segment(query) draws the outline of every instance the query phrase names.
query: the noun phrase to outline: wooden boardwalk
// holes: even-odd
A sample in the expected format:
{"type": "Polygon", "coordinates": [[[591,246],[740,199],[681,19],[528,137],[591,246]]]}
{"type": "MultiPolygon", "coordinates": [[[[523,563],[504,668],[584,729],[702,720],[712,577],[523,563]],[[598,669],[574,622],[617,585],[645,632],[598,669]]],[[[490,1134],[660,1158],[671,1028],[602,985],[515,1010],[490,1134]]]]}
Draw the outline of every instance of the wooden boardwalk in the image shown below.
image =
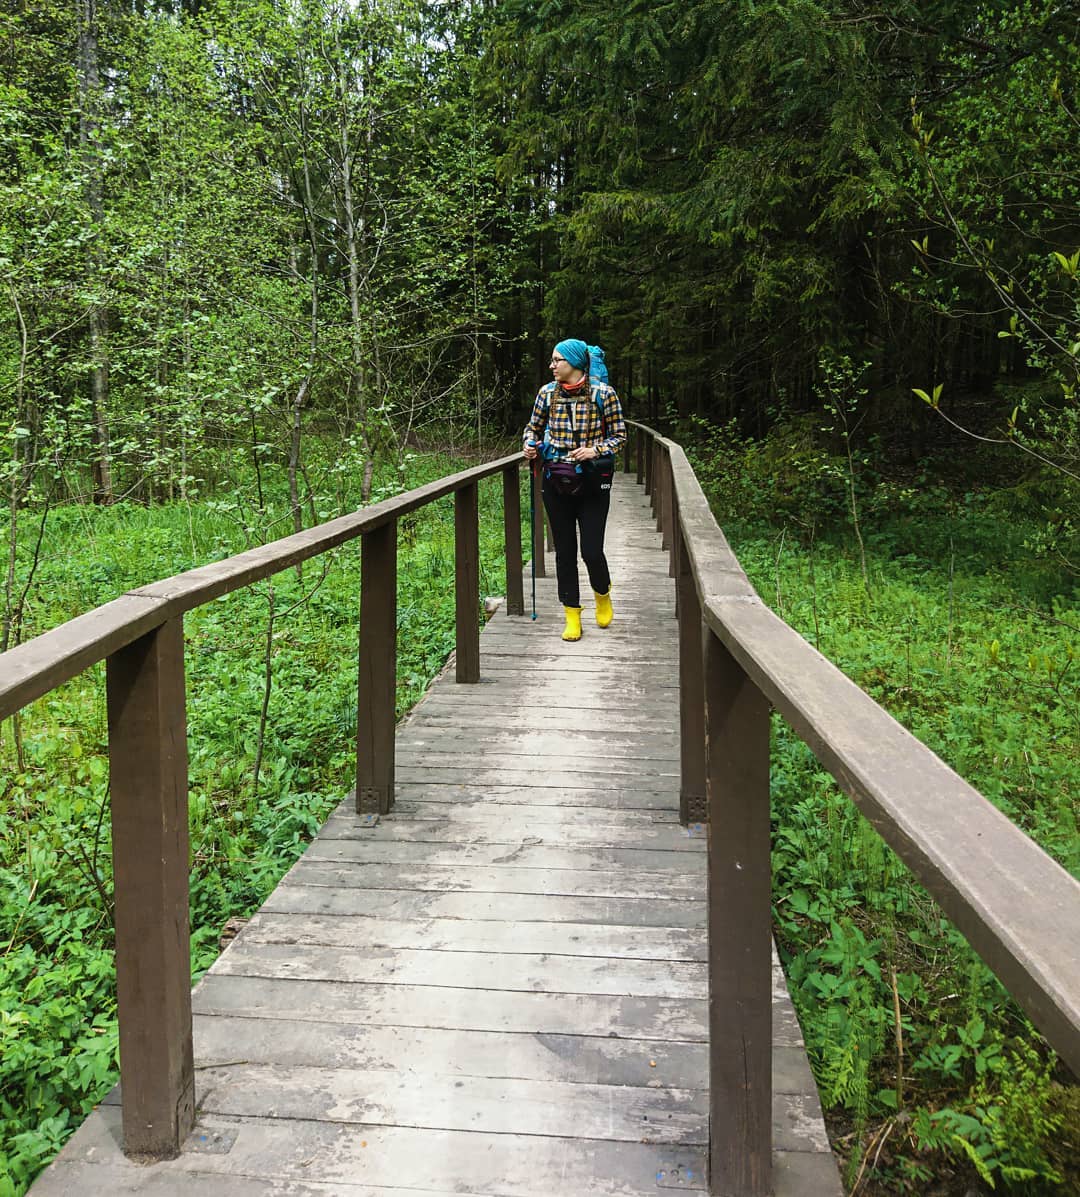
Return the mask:
{"type": "MultiPolygon", "coordinates": [[[[674,588],[643,490],[618,477],[608,538],[617,622],[597,630],[587,599],[585,637],[564,645],[553,577],[537,583],[538,621],[497,613],[481,635],[482,683],[457,686],[450,671],[438,680],[397,734],[397,806],[373,827],[363,827],[346,799],[283,882],[195,989],[193,995],[198,1123],[178,1160],[141,1167],[121,1154],[118,1093],[94,1112],[32,1189],[34,1197],[126,1193],[224,1195],[575,1197],[707,1190],[708,1090],[705,851],[702,829],[680,827],[677,662],[674,588]]],[[[777,968],[774,1002],[774,1134],[776,1197],[838,1197],[840,1186],[793,1012],[777,968]]]]}

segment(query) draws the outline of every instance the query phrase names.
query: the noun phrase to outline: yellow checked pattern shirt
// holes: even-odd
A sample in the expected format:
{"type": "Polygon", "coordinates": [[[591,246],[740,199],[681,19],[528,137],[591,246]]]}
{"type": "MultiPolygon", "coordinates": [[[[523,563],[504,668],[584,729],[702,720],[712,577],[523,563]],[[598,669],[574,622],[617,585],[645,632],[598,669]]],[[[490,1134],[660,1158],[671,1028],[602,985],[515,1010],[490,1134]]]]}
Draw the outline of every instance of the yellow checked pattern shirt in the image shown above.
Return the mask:
{"type": "Polygon", "coordinates": [[[532,413],[524,432],[523,441],[543,442],[545,429],[548,433],[547,453],[541,453],[547,461],[567,461],[570,450],[580,447],[595,447],[600,454],[616,454],[626,441],[626,429],[620,401],[613,387],[597,382],[576,397],[566,395],[554,381],[542,387],[536,396],[532,413]]]}

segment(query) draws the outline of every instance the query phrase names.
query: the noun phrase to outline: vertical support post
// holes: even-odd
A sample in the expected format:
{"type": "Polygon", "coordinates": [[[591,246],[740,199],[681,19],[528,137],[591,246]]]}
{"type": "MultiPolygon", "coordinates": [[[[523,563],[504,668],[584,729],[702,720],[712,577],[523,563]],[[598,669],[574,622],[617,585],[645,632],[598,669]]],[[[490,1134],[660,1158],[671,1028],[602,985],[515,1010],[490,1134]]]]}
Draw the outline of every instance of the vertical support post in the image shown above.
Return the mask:
{"type": "Polygon", "coordinates": [[[460,683],[475,683],[480,680],[479,627],[479,537],[478,484],[474,482],[457,490],[455,495],[456,595],[456,680],[460,683]]]}
{"type": "Polygon", "coordinates": [[[684,825],[707,821],[708,815],[706,800],[706,753],[701,609],[684,536],[676,521],[677,595],[677,609],[679,625],[680,746],[681,762],[680,785],[680,822],[684,825]]]}
{"type": "MultiPolygon", "coordinates": [[[[653,488],[653,508],[656,524],[656,530],[662,533],[663,529],[664,483],[664,452],[658,441],[654,443],[653,488]]],[[[667,547],[662,536],[661,545],[662,549],[667,547]]]]}
{"type": "Polygon", "coordinates": [[[386,814],[393,808],[395,796],[396,651],[397,520],[390,520],[361,537],[361,587],[358,690],[357,765],[355,803],[357,814],[386,814]]]}
{"type": "Polygon", "coordinates": [[[636,461],[636,482],[641,485],[644,481],[646,465],[645,444],[645,432],[640,428],[635,429],[636,461]]]}
{"type": "Polygon", "coordinates": [[[519,466],[515,464],[503,471],[504,542],[506,566],[506,615],[524,615],[524,595],[523,580],[519,466]]]}
{"type": "Polygon", "coordinates": [[[631,439],[629,434],[624,442],[623,451],[623,472],[627,474],[631,473],[632,454],[631,439]]]}
{"type": "Polygon", "coordinates": [[[182,618],[174,618],[108,657],[106,672],[115,907],[116,958],[124,1151],[128,1156],[161,1159],[175,1157],[194,1124],[194,1100],[189,925],[188,771],[182,618]]]}
{"type": "Polygon", "coordinates": [[[542,467],[533,466],[534,476],[530,484],[534,488],[533,523],[534,566],[536,578],[546,578],[545,549],[545,541],[546,523],[542,495],[542,467]]]}
{"type": "Polygon", "coordinates": [[[663,477],[664,481],[663,504],[663,529],[662,544],[670,548],[669,559],[669,577],[675,578],[677,574],[677,565],[675,553],[675,506],[674,479],[670,452],[665,450],[663,477]]]}
{"type": "Polygon", "coordinates": [[[644,461],[645,459],[644,482],[645,494],[651,497],[653,492],[653,468],[655,460],[655,444],[650,436],[645,444],[644,461]]]}
{"type": "Polygon", "coordinates": [[[771,972],[769,797],[769,704],[707,624],[703,625],[706,738],[706,780],[709,817],[708,852],[709,1016],[710,1032],[710,1193],[717,1197],[767,1197],[771,1187],[771,972]]]}

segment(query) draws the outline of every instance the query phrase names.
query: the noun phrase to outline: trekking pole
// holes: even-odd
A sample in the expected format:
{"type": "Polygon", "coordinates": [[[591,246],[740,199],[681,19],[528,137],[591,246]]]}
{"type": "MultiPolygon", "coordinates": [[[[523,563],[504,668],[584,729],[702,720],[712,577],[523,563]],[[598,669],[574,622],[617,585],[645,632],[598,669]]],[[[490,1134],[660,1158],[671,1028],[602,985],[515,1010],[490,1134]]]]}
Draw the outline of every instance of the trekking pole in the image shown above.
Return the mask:
{"type": "Polygon", "coordinates": [[[531,617],[534,622],[537,618],[536,603],[536,572],[535,559],[536,555],[535,534],[535,498],[536,476],[536,457],[530,461],[530,500],[529,504],[531,575],[532,603],[531,617]]]}

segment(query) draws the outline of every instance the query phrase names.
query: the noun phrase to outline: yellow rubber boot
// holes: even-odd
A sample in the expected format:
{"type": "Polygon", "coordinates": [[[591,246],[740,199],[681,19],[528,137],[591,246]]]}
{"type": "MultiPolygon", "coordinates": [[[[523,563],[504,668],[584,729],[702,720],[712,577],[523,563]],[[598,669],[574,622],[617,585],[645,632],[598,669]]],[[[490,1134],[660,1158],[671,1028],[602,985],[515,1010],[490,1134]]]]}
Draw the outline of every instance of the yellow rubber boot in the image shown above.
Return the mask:
{"type": "Polygon", "coordinates": [[[609,590],[606,594],[595,593],[595,612],[597,625],[601,628],[607,628],[613,621],[613,609],[609,590]]]}
{"type": "Polygon", "coordinates": [[[564,606],[565,618],[565,627],[561,637],[565,641],[579,641],[582,635],[581,618],[581,607],[564,606]]]}

